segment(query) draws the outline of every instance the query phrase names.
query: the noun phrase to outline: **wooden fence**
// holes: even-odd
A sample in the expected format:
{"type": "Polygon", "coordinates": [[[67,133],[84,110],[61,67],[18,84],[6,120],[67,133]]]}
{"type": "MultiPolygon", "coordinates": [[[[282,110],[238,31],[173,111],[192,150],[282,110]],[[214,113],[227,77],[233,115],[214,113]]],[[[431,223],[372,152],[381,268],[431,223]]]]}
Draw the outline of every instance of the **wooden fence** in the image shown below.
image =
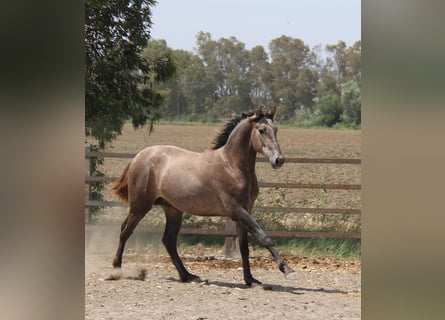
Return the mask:
{"type": "MultiPolygon", "coordinates": [[[[314,208],[292,207],[276,207],[261,206],[254,207],[253,211],[319,214],[351,214],[356,215],[361,213],[361,209],[331,208],[314,208]]],[[[86,212],[86,223],[89,223],[91,211],[87,208],[96,207],[127,207],[127,204],[115,201],[95,201],[90,199],[91,191],[91,184],[101,182],[109,183],[117,180],[117,177],[97,176],[91,176],[87,170],[85,178],[86,185],[89,186],[85,202],[86,212]]],[[[361,239],[361,232],[355,233],[323,232],[303,232],[281,231],[272,231],[268,230],[267,233],[272,237],[299,238],[338,238],[361,239]]],[[[285,188],[322,189],[361,190],[361,184],[314,184],[292,183],[281,183],[259,182],[260,188],[285,188]]],[[[210,235],[226,236],[226,254],[230,255],[228,241],[234,246],[233,238],[237,235],[232,225],[228,223],[225,230],[209,230],[181,228],[181,234],[210,235]]],[[[334,159],[312,158],[286,158],[286,163],[311,164],[359,165],[361,164],[361,159],[334,159]]],[[[86,149],[85,154],[85,158],[90,161],[94,158],[98,157],[109,158],[126,158],[130,159],[134,157],[136,153],[126,153],[92,152],[86,149]]],[[[163,233],[162,229],[143,226],[138,226],[136,231],[146,232],[163,233]]],[[[256,162],[268,162],[263,158],[258,158],[256,162]]]]}

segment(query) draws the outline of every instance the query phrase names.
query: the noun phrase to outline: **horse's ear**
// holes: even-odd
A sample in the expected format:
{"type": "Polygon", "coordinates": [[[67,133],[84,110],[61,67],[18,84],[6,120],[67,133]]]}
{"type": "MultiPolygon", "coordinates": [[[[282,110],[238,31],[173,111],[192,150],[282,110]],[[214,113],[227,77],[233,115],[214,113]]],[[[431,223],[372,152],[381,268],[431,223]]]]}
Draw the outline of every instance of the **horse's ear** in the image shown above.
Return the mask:
{"type": "Polygon", "coordinates": [[[266,117],[271,119],[272,120],[274,119],[274,115],[275,115],[277,109],[275,105],[274,107],[273,107],[267,112],[266,117]]]}
{"type": "Polygon", "coordinates": [[[256,121],[257,120],[263,115],[262,112],[262,106],[259,106],[256,110],[254,114],[247,119],[252,122],[252,121],[256,121]]]}
{"type": "Polygon", "coordinates": [[[255,115],[257,119],[261,117],[263,110],[262,111],[263,107],[264,106],[259,106],[255,112],[255,115]]]}

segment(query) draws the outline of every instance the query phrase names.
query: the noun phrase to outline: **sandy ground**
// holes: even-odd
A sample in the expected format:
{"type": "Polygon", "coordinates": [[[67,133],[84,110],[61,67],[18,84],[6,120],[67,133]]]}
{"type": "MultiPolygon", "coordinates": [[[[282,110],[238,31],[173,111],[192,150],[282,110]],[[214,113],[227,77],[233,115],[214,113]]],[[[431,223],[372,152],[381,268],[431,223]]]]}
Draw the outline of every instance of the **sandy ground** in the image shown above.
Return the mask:
{"type": "Polygon", "coordinates": [[[124,252],[123,267],[119,274],[110,267],[114,251],[113,246],[118,240],[110,241],[106,236],[107,248],[96,249],[91,247],[91,240],[98,244],[106,238],[88,238],[85,260],[85,319],[123,319],[188,319],[192,320],[205,319],[303,319],[361,319],[361,261],[341,261],[327,258],[285,256],[289,264],[297,273],[297,280],[287,280],[278,269],[269,255],[256,252],[251,253],[252,274],[264,284],[251,288],[246,287],[243,281],[241,265],[240,261],[225,259],[222,250],[202,248],[202,252],[195,254],[182,254],[183,260],[189,271],[200,276],[203,282],[199,283],[181,283],[175,270],[164,250],[134,250],[130,248],[124,252]],[[129,276],[136,276],[141,268],[146,270],[145,280],[126,279],[129,276]],[[114,281],[106,280],[111,275],[119,275],[123,278],[114,281]]]}

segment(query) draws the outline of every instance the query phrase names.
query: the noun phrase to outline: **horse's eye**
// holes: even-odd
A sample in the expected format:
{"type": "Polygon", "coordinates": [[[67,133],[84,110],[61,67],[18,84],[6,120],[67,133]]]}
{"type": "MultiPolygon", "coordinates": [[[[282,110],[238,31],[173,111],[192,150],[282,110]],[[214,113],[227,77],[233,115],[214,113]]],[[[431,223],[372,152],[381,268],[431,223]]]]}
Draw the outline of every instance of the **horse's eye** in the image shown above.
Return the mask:
{"type": "Polygon", "coordinates": [[[262,135],[264,135],[266,133],[264,129],[258,129],[259,133],[262,135]]]}

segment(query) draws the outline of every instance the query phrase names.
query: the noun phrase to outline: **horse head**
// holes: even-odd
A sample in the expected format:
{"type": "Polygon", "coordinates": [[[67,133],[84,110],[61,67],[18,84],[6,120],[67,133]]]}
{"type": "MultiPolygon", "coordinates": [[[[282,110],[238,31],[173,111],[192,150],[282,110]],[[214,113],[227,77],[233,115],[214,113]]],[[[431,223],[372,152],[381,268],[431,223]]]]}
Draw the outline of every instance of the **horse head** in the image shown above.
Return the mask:
{"type": "Polygon", "coordinates": [[[266,113],[264,114],[261,107],[258,107],[254,114],[246,119],[253,124],[254,128],[252,131],[251,143],[254,150],[259,153],[263,154],[268,160],[274,169],[280,168],[284,163],[285,160],[277,140],[277,134],[278,130],[273,121],[276,111],[276,107],[274,107],[266,113]]]}

